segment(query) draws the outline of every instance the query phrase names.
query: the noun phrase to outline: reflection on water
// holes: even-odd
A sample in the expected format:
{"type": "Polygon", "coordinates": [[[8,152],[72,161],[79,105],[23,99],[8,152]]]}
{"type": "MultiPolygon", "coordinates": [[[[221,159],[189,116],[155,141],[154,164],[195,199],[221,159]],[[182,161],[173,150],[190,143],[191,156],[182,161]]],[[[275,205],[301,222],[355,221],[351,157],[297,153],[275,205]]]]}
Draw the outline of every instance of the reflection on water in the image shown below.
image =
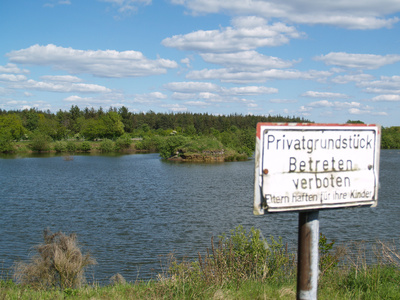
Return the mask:
{"type": "MultiPolygon", "coordinates": [[[[26,259],[32,247],[42,241],[42,230],[48,227],[53,231],[76,232],[85,250],[89,250],[97,260],[94,277],[101,282],[106,282],[109,277],[118,272],[128,280],[139,278],[148,278],[160,271],[160,256],[173,252],[178,257],[194,258],[209,246],[211,237],[226,233],[240,224],[249,229],[253,226],[261,230],[264,236],[281,236],[291,247],[296,248],[298,213],[279,213],[256,217],[252,215],[254,161],[212,164],[171,163],[160,160],[157,154],[137,154],[135,155],[97,156],[85,155],[73,156],[73,160],[64,160],[62,156],[43,156],[12,159],[0,159],[0,178],[1,182],[0,199],[1,210],[0,227],[0,265],[8,269],[15,260],[26,259]]],[[[399,175],[400,151],[381,151],[381,162],[379,202],[377,208],[362,208],[320,211],[320,231],[335,241],[390,239],[399,237],[397,230],[400,226],[399,175]]]]}

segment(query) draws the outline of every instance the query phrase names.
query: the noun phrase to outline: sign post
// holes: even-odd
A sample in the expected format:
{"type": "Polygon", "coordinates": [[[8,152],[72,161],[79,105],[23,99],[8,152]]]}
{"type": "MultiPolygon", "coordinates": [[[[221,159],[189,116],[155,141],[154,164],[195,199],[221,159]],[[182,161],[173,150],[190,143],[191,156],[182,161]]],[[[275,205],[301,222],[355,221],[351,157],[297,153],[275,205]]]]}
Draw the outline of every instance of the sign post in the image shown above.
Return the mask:
{"type": "Polygon", "coordinates": [[[367,206],[372,207],[377,205],[379,176],[380,134],[380,125],[352,124],[277,123],[258,123],[257,130],[255,161],[254,214],[261,215],[266,213],[295,211],[299,212],[298,278],[297,299],[316,299],[317,295],[319,227],[318,210],[323,209],[367,206]]]}

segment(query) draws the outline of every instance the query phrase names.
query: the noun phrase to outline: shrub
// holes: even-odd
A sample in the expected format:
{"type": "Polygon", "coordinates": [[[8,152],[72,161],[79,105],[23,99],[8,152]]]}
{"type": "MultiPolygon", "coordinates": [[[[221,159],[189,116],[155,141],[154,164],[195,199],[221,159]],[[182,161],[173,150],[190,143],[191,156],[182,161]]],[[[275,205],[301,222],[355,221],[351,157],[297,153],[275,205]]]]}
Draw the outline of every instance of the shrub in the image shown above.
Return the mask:
{"type": "Polygon", "coordinates": [[[161,143],[162,140],[163,139],[158,136],[145,136],[143,139],[135,144],[135,148],[138,150],[144,150],[154,152],[158,151],[158,148],[161,143]]]}
{"type": "Polygon", "coordinates": [[[75,152],[77,150],[77,146],[75,142],[71,141],[69,141],[66,146],[67,151],[70,152],[75,152]]]}
{"type": "Polygon", "coordinates": [[[131,146],[132,142],[131,138],[128,134],[124,134],[116,140],[116,149],[120,150],[123,149],[127,149],[131,146]]]}
{"type": "Polygon", "coordinates": [[[287,281],[293,279],[296,269],[295,255],[288,253],[287,249],[283,246],[281,238],[277,240],[271,237],[269,245],[261,235],[260,231],[253,228],[247,233],[245,229],[240,225],[231,231],[231,235],[228,238],[226,235],[220,236],[217,245],[211,239],[211,251],[209,248],[204,256],[199,253],[199,259],[195,262],[185,262],[179,263],[171,257],[170,262],[169,277],[172,278],[182,279],[193,282],[203,282],[208,285],[213,284],[221,285],[230,282],[243,282],[247,280],[258,280],[273,279],[277,281],[287,281]]]}
{"type": "Polygon", "coordinates": [[[115,147],[115,145],[113,141],[108,139],[104,139],[100,144],[100,150],[103,152],[110,152],[114,151],[115,147]]]}
{"type": "Polygon", "coordinates": [[[158,149],[161,157],[166,159],[176,154],[177,150],[182,146],[188,141],[187,137],[176,135],[178,136],[171,136],[165,139],[158,145],[158,149]]]}
{"type": "Polygon", "coordinates": [[[31,142],[29,146],[33,151],[46,151],[50,150],[50,147],[51,137],[45,134],[38,132],[36,132],[31,135],[31,142]]]}
{"type": "Polygon", "coordinates": [[[85,281],[84,272],[88,266],[96,264],[96,261],[88,254],[83,255],[77,242],[77,238],[75,234],[67,235],[61,232],[53,233],[48,229],[44,231],[44,243],[35,247],[37,254],[32,257],[30,263],[20,262],[14,265],[14,277],[17,282],[23,285],[28,285],[33,288],[41,289],[58,288],[63,289],[80,287],[85,281]]]}
{"type": "Polygon", "coordinates": [[[57,152],[65,152],[67,148],[67,143],[63,141],[56,141],[53,146],[54,150],[57,152]]]}
{"type": "Polygon", "coordinates": [[[0,152],[5,153],[9,152],[13,152],[15,149],[15,143],[13,142],[11,134],[5,134],[0,133],[0,152]]]}
{"type": "Polygon", "coordinates": [[[84,152],[89,152],[91,150],[91,146],[90,142],[86,141],[85,141],[81,143],[79,149],[80,150],[84,152]]]}
{"type": "Polygon", "coordinates": [[[333,240],[329,243],[325,235],[320,232],[319,243],[319,268],[322,276],[327,271],[335,268],[338,264],[345,254],[345,248],[339,247],[334,248],[335,241],[333,240]]]}

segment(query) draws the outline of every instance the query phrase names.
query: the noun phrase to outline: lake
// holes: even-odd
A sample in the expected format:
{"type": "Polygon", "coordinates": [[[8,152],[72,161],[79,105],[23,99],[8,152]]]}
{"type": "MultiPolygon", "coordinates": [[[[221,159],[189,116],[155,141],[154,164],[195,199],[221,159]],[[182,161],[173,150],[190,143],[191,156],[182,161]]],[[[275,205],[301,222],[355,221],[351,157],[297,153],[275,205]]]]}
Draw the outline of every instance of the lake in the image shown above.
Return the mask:
{"type": "MultiPolygon", "coordinates": [[[[0,198],[0,273],[3,277],[14,261],[27,260],[32,251],[32,247],[42,242],[44,229],[48,228],[54,232],[76,233],[84,250],[92,253],[99,264],[87,275],[100,283],[108,283],[108,279],[116,273],[120,273],[129,281],[152,278],[162,271],[160,262],[168,253],[174,253],[176,257],[196,258],[198,252],[204,253],[212,238],[228,232],[241,223],[247,230],[253,227],[260,229],[264,237],[279,236],[294,250],[297,246],[298,213],[282,213],[254,216],[252,212],[254,176],[254,160],[240,162],[205,164],[162,161],[157,154],[133,154],[129,155],[74,155],[72,161],[56,155],[39,155],[22,158],[4,154],[0,160],[0,179],[1,183],[0,198]]],[[[326,210],[319,212],[320,232],[340,243],[363,240],[367,241],[399,239],[400,221],[400,150],[381,150],[379,199],[377,208],[361,208],[326,210]]]]}

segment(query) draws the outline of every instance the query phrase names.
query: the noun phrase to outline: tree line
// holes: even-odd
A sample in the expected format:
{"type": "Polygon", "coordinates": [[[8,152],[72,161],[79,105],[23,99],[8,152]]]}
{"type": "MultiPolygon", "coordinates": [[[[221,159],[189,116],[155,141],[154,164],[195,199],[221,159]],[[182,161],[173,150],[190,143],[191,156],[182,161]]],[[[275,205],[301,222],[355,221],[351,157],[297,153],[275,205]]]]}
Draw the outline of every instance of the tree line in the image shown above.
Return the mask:
{"type": "MultiPolygon", "coordinates": [[[[131,112],[124,106],[119,108],[111,107],[107,110],[91,108],[80,109],[77,105],[73,105],[68,111],[59,110],[55,113],[39,110],[35,108],[20,110],[0,110],[0,152],[11,152],[13,142],[23,140],[30,140],[34,137],[40,137],[55,141],[61,141],[70,139],[92,141],[98,139],[105,139],[116,140],[122,136],[132,138],[136,137],[145,138],[151,136],[167,136],[174,135],[190,137],[199,136],[211,136],[219,140],[222,144],[248,153],[254,150],[255,131],[257,122],[296,122],[307,123],[312,121],[302,118],[277,115],[273,116],[230,114],[232,115],[214,115],[206,113],[195,113],[183,112],[177,113],[131,112]]],[[[387,149],[400,148],[400,127],[382,128],[382,148],[387,149]]],[[[348,123],[362,122],[349,120],[348,123]]]]}

